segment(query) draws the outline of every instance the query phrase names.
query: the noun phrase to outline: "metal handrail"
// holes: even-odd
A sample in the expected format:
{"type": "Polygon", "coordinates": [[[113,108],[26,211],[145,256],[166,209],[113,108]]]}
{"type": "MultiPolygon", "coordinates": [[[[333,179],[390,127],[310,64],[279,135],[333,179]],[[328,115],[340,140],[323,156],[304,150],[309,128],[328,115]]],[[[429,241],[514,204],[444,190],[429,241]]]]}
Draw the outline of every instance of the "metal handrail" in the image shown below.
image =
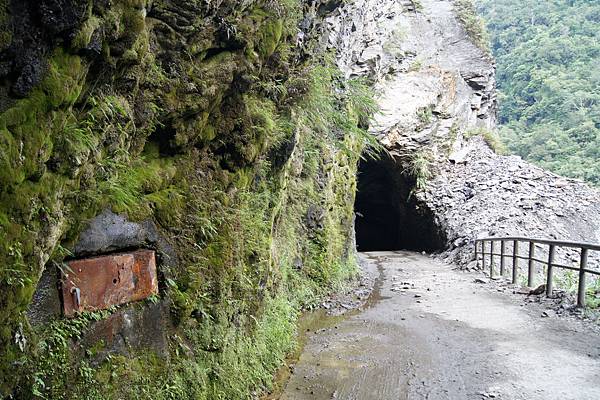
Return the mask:
{"type": "Polygon", "coordinates": [[[600,271],[591,270],[587,268],[589,251],[600,251],[600,244],[577,242],[521,237],[489,237],[475,240],[475,257],[478,267],[481,254],[481,268],[485,269],[486,256],[489,256],[490,268],[490,278],[494,278],[494,256],[500,257],[500,275],[504,276],[507,256],[512,259],[512,283],[516,285],[518,276],[518,260],[528,260],[528,276],[527,283],[529,287],[533,286],[535,272],[534,267],[536,262],[545,264],[547,268],[546,285],[546,296],[550,297],[553,290],[553,272],[555,268],[579,271],[577,299],[577,307],[585,307],[586,274],[600,275],[600,271]],[[554,263],[557,247],[567,247],[581,250],[579,266],[575,267],[554,263]],[[535,257],[536,244],[548,245],[548,260],[542,260],[535,257]],[[520,256],[519,251],[520,243],[529,243],[529,250],[527,256],[520,256]],[[511,241],[513,245],[512,255],[506,252],[506,245],[511,241]],[[495,245],[498,241],[500,245],[500,253],[496,252],[495,245]],[[486,245],[490,243],[488,252],[486,252],[486,245]]]}
{"type": "Polygon", "coordinates": [[[532,242],[540,244],[553,245],[560,247],[582,248],[586,248],[589,250],[600,251],[600,244],[590,243],[585,242],[563,241],[559,241],[548,239],[533,238],[516,236],[512,236],[508,237],[490,237],[477,239],[476,241],[488,241],[492,240],[497,241],[502,240],[507,241],[511,241],[517,240],[521,242],[532,242]]]}

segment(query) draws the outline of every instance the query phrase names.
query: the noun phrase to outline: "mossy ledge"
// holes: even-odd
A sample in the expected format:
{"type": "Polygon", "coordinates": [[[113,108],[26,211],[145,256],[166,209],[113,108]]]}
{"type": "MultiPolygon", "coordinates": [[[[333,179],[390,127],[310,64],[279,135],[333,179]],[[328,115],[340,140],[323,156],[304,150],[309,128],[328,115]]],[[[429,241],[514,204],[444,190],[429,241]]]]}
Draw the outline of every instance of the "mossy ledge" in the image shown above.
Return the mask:
{"type": "Polygon", "coordinates": [[[304,12],[295,1],[220,2],[139,0],[38,2],[33,0],[1,2],[3,81],[0,99],[0,395],[11,398],[152,399],[252,399],[269,387],[272,375],[294,345],[297,313],[356,273],[353,246],[353,207],[357,161],[368,140],[357,124],[372,112],[369,101],[351,101],[361,84],[343,81],[325,58],[310,55],[297,45],[297,26],[304,12]],[[88,220],[108,208],[132,221],[151,221],[176,255],[159,263],[160,295],[126,308],[135,312],[156,307],[167,310],[165,355],[148,348],[129,348],[124,352],[110,352],[102,340],[92,342],[86,336],[91,327],[123,312],[123,307],[32,324],[27,313],[42,275],[69,257],[88,220]],[[26,30],[39,33],[22,39],[26,30]]]}

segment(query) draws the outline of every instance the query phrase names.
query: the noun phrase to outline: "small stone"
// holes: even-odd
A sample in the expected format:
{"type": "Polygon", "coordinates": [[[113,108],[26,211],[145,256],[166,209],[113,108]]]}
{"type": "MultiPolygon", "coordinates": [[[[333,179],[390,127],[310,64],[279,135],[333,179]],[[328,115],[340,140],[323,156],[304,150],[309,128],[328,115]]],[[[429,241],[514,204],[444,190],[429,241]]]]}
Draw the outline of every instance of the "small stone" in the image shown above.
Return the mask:
{"type": "Polygon", "coordinates": [[[556,312],[554,310],[550,309],[542,312],[541,316],[545,318],[548,317],[556,317],[556,312]]]}
{"type": "Polygon", "coordinates": [[[546,290],[546,285],[544,284],[542,284],[537,287],[529,292],[529,295],[539,295],[543,294],[546,290]]]}

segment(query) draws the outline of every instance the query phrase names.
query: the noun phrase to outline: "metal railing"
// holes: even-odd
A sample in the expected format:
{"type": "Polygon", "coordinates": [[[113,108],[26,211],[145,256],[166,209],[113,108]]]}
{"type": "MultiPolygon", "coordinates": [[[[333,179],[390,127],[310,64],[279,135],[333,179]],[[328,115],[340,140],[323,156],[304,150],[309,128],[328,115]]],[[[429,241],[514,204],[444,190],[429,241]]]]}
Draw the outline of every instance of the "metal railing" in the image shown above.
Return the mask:
{"type": "Polygon", "coordinates": [[[491,237],[475,240],[475,255],[478,267],[481,259],[481,268],[486,269],[486,256],[488,256],[490,264],[490,278],[494,278],[494,256],[500,257],[500,275],[504,276],[507,268],[506,259],[512,260],[512,283],[516,285],[519,272],[518,260],[527,260],[528,264],[527,272],[527,286],[532,287],[534,283],[536,262],[546,266],[546,296],[551,296],[553,289],[553,274],[555,268],[578,271],[577,307],[585,307],[586,285],[586,274],[600,275],[600,271],[595,271],[588,268],[588,256],[590,251],[600,251],[600,245],[596,244],[528,238],[524,237],[491,237]],[[580,258],[578,266],[561,265],[555,262],[556,251],[558,247],[580,249],[580,258]],[[548,258],[544,260],[535,257],[536,245],[548,245],[548,258]],[[518,252],[522,243],[528,244],[528,252],[525,257],[518,252]],[[507,243],[512,243],[512,252],[507,252],[507,243]],[[500,243],[500,252],[497,253],[496,243],[500,243]]]}

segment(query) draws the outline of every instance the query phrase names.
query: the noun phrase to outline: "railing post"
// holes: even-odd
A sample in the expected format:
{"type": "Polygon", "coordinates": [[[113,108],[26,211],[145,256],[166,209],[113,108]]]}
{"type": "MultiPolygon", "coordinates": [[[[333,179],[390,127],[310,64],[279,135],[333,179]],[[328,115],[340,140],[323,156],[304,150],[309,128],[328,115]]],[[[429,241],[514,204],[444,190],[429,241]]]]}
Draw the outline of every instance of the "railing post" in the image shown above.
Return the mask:
{"type": "Polygon", "coordinates": [[[518,267],[519,245],[519,241],[514,239],[513,244],[513,256],[512,277],[512,284],[516,284],[517,283],[518,273],[518,267]]]}
{"type": "Polygon", "coordinates": [[[555,245],[550,245],[549,250],[547,270],[546,295],[548,297],[552,296],[553,288],[553,267],[555,256],[555,245]]]}
{"type": "Polygon", "coordinates": [[[582,248],[581,253],[580,267],[579,274],[578,296],[577,305],[579,307],[585,307],[586,284],[585,275],[585,269],[587,269],[588,249],[582,248]]]}
{"type": "Polygon", "coordinates": [[[490,279],[493,278],[494,272],[494,251],[495,251],[494,247],[495,241],[493,240],[491,241],[490,258],[490,279]]]}
{"type": "Polygon", "coordinates": [[[479,254],[478,249],[479,243],[476,239],[475,242],[475,254],[476,268],[480,267],[479,266],[479,254]]]}
{"type": "Polygon", "coordinates": [[[528,259],[529,257],[528,270],[528,287],[533,287],[534,275],[534,262],[533,258],[535,257],[535,243],[532,241],[530,241],[529,250],[529,254],[528,259]]]}
{"type": "Polygon", "coordinates": [[[503,240],[501,240],[501,249],[500,274],[503,278],[505,271],[505,241],[503,240]]]}
{"type": "Polygon", "coordinates": [[[484,271],[485,271],[485,259],[486,255],[485,248],[485,240],[483,240],[481,241],[482,251],[482,263],[481,270],[484,271]]]}

